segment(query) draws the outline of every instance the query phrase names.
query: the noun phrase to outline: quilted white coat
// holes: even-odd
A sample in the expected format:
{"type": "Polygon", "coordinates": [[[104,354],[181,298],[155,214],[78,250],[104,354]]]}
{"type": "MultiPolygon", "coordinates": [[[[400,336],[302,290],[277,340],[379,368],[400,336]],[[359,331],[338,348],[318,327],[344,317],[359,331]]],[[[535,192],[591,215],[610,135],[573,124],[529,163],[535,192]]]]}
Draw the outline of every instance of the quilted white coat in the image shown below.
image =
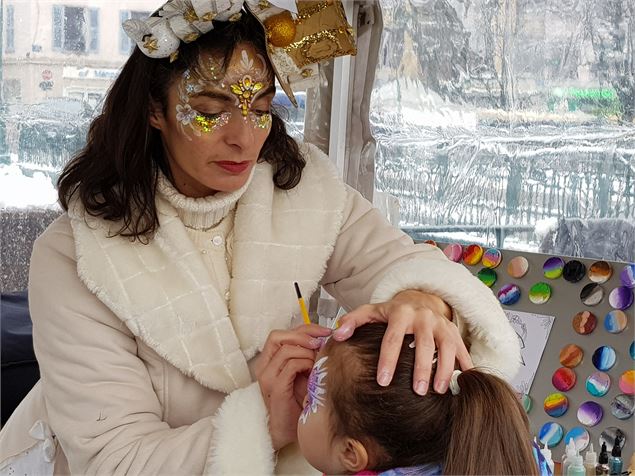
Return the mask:
{"type": "Polygon", "coordinates": [[[267,430],[267,412],[250,368],[272,329],[288,328],[298,311],[292,282],[297,281],[307,297],[321,284],[346,308],[386,300],[403,289],[419,289],[439,295],[453,307],[453,318],[471,347],[473,362],[511,376],[520,362],[518,341],[492,292],[460,265],[450,261],[436,248],[426,244],[414,245],[411,239],[393,227],[364,198],[341,182],[327,157],[312,146],[301,146],[307,161],[300,184],[287,192],[273,187],[271,166],[258,163],[250,186],[238,202],[235,217],[229,307],[219,293],[174,208],[167,201],[157,198],[160,227],[155,239],[145,246],[120,237],[108,238],[109,223],[86,215],[79,203],[51,225],[36,242],[31,262],[30,307],[34,324],[34,342],[43,377],[0,432],[0,469],[6,469],[29,449],[47,454],[57,473],[94,474],[245,474],[306,473],[311,471],[293,445],[275,456],[267,430]],[[29,431],[37,422],[56,438],[29,431]]]}

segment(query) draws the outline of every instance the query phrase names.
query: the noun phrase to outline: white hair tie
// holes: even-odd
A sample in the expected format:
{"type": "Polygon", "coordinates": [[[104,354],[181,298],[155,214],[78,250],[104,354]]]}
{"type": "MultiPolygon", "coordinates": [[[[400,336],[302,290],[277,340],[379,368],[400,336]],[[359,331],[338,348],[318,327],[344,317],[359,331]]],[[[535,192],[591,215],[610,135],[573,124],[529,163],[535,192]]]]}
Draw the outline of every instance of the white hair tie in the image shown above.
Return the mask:
{"type": "Polygon", "coordinates": [[[449,388],[452,394],[452,395],[456,395],[460,392],[460,388],[458,382],[458,378],[461,373],[462,373],[461,370],[454,370],[451,377],[449,384],[449,388]]]}

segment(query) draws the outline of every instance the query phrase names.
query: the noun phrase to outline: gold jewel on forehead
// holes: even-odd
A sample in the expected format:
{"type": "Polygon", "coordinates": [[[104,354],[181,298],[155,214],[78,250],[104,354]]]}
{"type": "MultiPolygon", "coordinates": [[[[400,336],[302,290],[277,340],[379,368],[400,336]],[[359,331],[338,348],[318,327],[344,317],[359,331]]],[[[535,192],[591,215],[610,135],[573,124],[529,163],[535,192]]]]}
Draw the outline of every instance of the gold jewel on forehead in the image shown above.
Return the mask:
{"type": "Polygon", "coordinates": [[[242,115],[246,117],[249,113],[249,109],[253,101],[255,96],[265,85],[261,82],[254,82],[250,76],[246,75],[236,83],[230,85],[232,93],[237,96],[241,110],[242,115]]]}
{"type": "Polygon", "coordinates": [[[249,109],[257,93],[264,88],[265,82],[268,78],[268,70],[265,59],[260,55],[255,56],[260,61],[262,68],[255,67],[254,59],[250,57],[246,51],[242,49],[241,58],[236,71],[229,71],[225,78],[231,82],[230,89],[237,99],[237,104],[241,109],[242,116],[246,118],[249,112],[249,109]]]}

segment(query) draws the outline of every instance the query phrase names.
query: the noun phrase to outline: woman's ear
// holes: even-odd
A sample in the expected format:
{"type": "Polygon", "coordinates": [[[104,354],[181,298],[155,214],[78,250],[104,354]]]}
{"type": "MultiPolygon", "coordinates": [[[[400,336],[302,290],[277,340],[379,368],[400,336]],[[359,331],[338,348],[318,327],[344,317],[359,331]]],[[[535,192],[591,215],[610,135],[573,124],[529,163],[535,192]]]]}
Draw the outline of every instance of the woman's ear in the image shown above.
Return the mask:
{"type": "Polygon", "coordinates": [[[340,463],[348,471],[354,473],[364,470],[367,468],[369,460],[367,450],[361,442],[352,438],[346,437],[341,440],[338,450],[340,463]]]}
{"type": "Polygon", "coordinates": [[[149,115],[149,121],[151,126],[159,130],[163,130],[166,124],[165,117],[163,113],[161,105],[154,101],[151,101],[149,115]]]}

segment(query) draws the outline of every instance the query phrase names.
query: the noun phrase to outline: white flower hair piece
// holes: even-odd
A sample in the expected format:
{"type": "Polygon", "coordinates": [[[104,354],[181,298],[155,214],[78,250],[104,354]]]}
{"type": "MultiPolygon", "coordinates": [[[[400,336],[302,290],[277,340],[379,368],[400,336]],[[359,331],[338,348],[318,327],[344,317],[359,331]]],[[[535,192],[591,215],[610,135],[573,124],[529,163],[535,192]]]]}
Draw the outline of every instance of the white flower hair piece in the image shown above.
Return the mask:
{"type": "MultiPolygon", "coordinates": [[[[181,42],[189,43],[213,29],[213,21],[231,21],[239,18],[245,0],[169,0],[158,10],[157,15],[152,16],[145,20],[130,19],[123,22],[123,28],[126,33],[137,45],[146,56],[153,58],[168,58],[175,59],[181,42]]],[[[297,8],[294,0],[268,0],[268,3],[280,9],[297,13],[297,8]]]]}
{"type": "Polygon", "coordinates": [[[318,81],[317,64],[324,60],[356,53],[354,31],[347,21],[341,0],[314,1],[310,0],[169,0],[147,20],[127,19],[123,25],[124,30],[146,56],[153,58],[170,58],[170,62],[177,59],[181,42],[190,43],[214,28],[214,21],[235,21],[239,19],[243,8],[251,12],[263,26],[267,39],[267,53],[279,83],[291,102],[297,107],[292,85],[309,87],[318,81]]]}

